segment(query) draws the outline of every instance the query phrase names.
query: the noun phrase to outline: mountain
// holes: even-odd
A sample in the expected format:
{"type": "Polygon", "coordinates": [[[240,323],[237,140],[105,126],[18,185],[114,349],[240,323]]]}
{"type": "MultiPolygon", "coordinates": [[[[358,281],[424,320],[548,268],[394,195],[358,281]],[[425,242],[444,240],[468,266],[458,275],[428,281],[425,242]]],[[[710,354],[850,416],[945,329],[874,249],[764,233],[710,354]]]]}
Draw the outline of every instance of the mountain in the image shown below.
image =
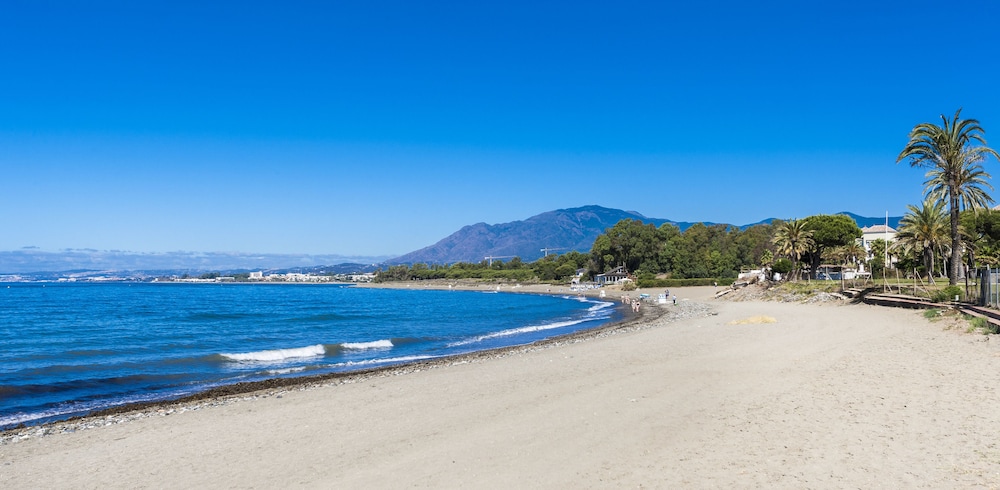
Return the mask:
{"type": "Polygon", "coordinates": [[[649,218],[633,211],[625,211],[593,205],[546,212],[521,221],[492,225],[481,223],[466,226],[435,244],[393,259],[388,263],[427,263],[480,262],[486,257],[519,257],[525,261],[533,261],[545,255],[542,248],[561,253],[573,250],[589,251],[596,237],[619,221],[625,219],[636,219],[659,226],[669,220],[649,218]]]}
{"type": "MultiPolygon", "coordinates": [[[[849,216],[854,219],[859,227],[866,227],[876,225],[886,225],[886,217],[865,217],[857,215],[853,213],[845,211],[837,214],[843,214],[849,216]]],[[[889,226],[895,229],[899,230],[899,222],[903,217],[893,217],[891,216],[887,218],[889,226]]]]}
{"type": "MultiPolygon", "coordinates": [[[[519,257],[527,263],[536,260],[545,254],[545,249],[558,253],[572,251],[589,252],[595,239],[606,230],[622,219],[635,219],[658,226],[667,223],[675,224],[682,231],[692,226],[695,222],[678,222],[666,219],[647,217],[635,211],[625,211],[591,205],[582,207],[556,210],[536,215],[525,220],[493,225],[481,223],[466,226],[435,244],[387,261],[388,264],[410,264],[414,263],[445,264],[457,262],[467,262],[478,263],[487,257],[500,258],[519,257]]],[[[885,223],[885,218],[870,218],[843,212],[855,220],[859,227],[885,223]]],[[[738,227],[742,229],[758,224],[769,223],[776,218],[772,218],[738,227]]],[[[890,217],[889,225],[897,228],[900,217],[890,217]]],[[[704,222],[708,227],[717,223],[704,222]]]]}
{"type": "Polygon", "coordinates": [[[152,271],[175,270],[191,271],[254,270],[305,267],[314,267],[318,264],[371,264],[383,262],[389,257],[361,257],[334,255],[231,253],[221,252],[183,252],[143,253],[124,251],[107,251],[87,249],[70,249],[53,252],[30,248],[11,251],[0,251],[0,274],[16,274],[61,271],[87,270],[94,271],[152,271]]]}

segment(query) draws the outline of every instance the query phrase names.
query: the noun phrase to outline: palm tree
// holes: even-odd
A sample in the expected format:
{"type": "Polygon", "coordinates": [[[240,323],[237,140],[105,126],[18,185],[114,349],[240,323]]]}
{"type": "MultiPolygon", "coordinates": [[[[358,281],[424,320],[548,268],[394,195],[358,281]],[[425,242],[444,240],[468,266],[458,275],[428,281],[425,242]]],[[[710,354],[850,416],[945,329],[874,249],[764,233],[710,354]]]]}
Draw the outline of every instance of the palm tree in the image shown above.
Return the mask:
{"type": "Polygon", "coordinates": [[[957,284],[961,263],[961,237],[959,231],[959,214],[963,205],[976,209],[991,201],[982,187],[985,183],[983,177],[989,177],[978,164],[990,155],[1000,160],[996,151],[988,147],[983,136],[984,131],[976,119],[960,119],[960,108],[950,121],[941,115],[942,125],[938,126],[931,123],[920,123],[911,130],[908,142],[897,158],[897,163],[909,157],[911,167],[929,168],[925,185],[926,198],[947,198],[950,217],[951,265],[948,276],[950,284],[957,284]]]}
{"type": "Polygon", "coordinates": [[[985,264],[989,267],[997,267],[1000,263],[1000,247],[992,244],[984,244],[979,247],[978,254],[976,258],[978,262],[985,264]]]}
{"type": "Polygon", "coordinates": [[[945,249],[948,238],[948,218],[944,209],[944,201],[940,200],[935,201],[927,199],[919,209],[913,205],[908,205],[909,211],[900,222],[900,228],[896,236],[898,247],[911,249],[921,254],[924,260],[924,264],[927,268],[930,279],[933,283],[934,261],[934,253],[945,249]]]}
{"type": "Polygon", "coordinates": [[[889,247],[887,242],[883,238],[873,240],[870,244],[870,247],[868,263],[872,273],[881,272],[884,276],[891,262],[888,252],[889,247]]]}
{"type": "Polygon", "coordinates": [[[855,241],[839,247],[835,250],[835,254],[841,261],[845,265],[856,266],[858,263],[866,258],[867,252],[861,244],[855,241]]]}
{"type": "MultiPolygon", "coordinates": [[[[963,167],[954,177],[957,187],[957,198],[962,209],[980,210],[988,207],[992,200],[983,188],[994,189],[988,181],[991,177],[980,164],[974,163],[963,167]]],[[[924,183],[928,198],[944,201],[949,198],[948,181],[950,176],[940,168],[935,168],[928,171],[926,175],[927,179],[924,183]]]]}
{"type": "Polygon", "coordinates": [[[802,255],[813,247],[814,243],[812,236],[814,232],[806,228],[806,224],[804,220],[798,220],[794,219],[780,223],[772,241],[776,246],[777,252],[792,258],[796,266],[796,276],[798,276],[799,263],[802,255]]]}

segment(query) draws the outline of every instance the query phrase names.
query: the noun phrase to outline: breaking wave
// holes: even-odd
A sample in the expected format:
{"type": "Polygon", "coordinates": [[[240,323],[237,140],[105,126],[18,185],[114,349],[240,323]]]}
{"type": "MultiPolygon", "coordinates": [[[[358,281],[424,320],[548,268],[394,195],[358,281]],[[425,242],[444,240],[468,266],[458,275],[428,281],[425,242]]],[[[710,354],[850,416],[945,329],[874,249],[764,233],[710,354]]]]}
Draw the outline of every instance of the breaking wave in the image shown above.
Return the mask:
{"type": "Polygon", "coordinates": [[[296,358],[302,358],[322,356],[326,355],[326,348],[321,344],[304,347],[289,349],[283,349],[267,350],[244,353],[223,353],[219,355],[228,360],[243,362],[276,362],[296,358]]]}
{"type": "Polygon", "coordinates": [[[394,347],[393,341],[385,339],[387,340],[381,340],[366,342],[346,343],[340,344],[342,348],[353,350],[386,349],[394,347]]]}

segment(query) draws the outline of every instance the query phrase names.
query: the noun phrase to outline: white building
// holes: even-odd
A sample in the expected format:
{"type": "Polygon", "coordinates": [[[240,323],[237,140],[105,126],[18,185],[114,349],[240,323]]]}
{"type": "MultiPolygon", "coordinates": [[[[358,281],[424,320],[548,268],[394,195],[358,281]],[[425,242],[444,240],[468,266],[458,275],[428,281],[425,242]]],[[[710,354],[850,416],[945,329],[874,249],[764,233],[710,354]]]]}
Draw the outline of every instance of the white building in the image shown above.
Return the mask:
{"type": "Polygon", "coordinates": [[[595,276],[595,282],[600,286],[612,284],[619,284],[623,282],[631,280],[628,273],[626,271],[624,266],[619,266],[611,271],[603,274],[599,274],[595,276]]]}
{"type": "MultiPolygon", "coordinates": [[[[871,243],[876,240],[880,239],[885,241],[888,245],[895,241],[897,232],[894,228],[881,224],[861,228],[862,236],[860,239],[862,245],[871,259],[871,243]]],[[[894,260],[890,260],[890,262],[895,262],[894,260]]]]}

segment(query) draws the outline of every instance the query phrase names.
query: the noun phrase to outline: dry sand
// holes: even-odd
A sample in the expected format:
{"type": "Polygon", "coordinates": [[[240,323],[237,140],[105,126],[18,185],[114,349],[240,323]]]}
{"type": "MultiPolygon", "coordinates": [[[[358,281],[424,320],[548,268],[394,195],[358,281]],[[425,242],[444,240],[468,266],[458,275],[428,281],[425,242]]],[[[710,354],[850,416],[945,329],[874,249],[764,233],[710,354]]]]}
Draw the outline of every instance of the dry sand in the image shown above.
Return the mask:
{"type": "Polygon", "coordinates": [[[548,488],[609,487],[694,488],[907,488],[1000,487],[1000,396],[996,374],[1000,371],[1000,341],[927,321],[919,312],[859,305],[835,306],[709,300],[713,288],[676,290],[678,297],[711,303],[718,315],[672,321],[662,316],[643,329],[504,357],[306,390],[292,388],[277,396],[0,445],[0,488],[283,487],[357,488],[384,487],[548,488]],[[774,317],[775,323],[730,324],[758,316],[774,317]]]}

